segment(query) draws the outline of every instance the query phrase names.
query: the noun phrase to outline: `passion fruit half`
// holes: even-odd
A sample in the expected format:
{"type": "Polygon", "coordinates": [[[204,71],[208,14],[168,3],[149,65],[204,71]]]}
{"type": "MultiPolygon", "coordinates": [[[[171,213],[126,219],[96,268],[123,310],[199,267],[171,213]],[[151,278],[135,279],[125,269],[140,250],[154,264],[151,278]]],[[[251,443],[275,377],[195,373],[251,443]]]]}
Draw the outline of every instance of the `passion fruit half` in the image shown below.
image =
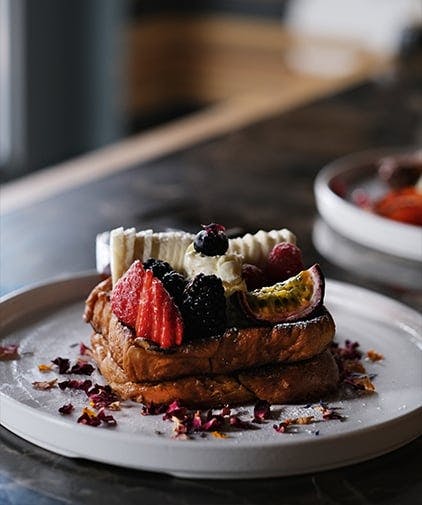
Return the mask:
{"type": "Polygon", "coordinates": [[[244,291],[238,293],[238,299],[240,306],[248,317],[256,321],[270,323],[274,324],[284,322],[295,321],[305,318],[318,309],[322,304],[324,296],[325,286],[324,277],[318,264],[315,264],[307,270],[300,271],[297,275],[286,280],[278,283],[248,292],[244,291]]]}

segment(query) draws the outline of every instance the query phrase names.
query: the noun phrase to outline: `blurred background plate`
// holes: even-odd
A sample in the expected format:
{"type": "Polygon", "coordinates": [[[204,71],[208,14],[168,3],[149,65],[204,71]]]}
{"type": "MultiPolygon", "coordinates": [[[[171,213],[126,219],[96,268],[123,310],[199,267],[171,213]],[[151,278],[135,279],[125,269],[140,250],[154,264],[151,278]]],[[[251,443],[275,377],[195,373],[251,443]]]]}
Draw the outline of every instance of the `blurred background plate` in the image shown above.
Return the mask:
{"type": "Polygon", "coordinates": [[[422,262],[422,227],[398,222],[372,213],[356,205],[352,199],[353,191],[362,190],[373,200],[379,198],[389,190],[388,186],[378,177],[376,163],[380,159],[386,156],[412,153],[416,149],[376,149],[362,152],[346,156],[336,160],[324,167],[318,175],[315,182],[315,193],[317,208],[322,217],[331,228],[345,237],[365,246],[395,256],[418,262],[422,262]]]}

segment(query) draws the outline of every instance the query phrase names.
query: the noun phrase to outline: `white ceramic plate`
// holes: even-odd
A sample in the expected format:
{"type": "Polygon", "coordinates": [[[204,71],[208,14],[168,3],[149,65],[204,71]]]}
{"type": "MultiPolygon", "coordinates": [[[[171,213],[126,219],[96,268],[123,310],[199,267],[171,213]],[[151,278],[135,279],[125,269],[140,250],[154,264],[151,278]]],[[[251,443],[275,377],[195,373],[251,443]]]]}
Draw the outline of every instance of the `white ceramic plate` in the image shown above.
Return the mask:
{"type": "MultiPolygon", "coordinates": [[[[385,356],[384,361],[367,365],[368,371],[377,374],[375,381],[378,393],[370,396],[331,400],[331,404],[340,407],[346,421],[319,422],[299,428],[297,433],[279,434],[272,427],[275,421],[269,421],[256,430],[232,432],[226,440],[211,437],[188,440],[171,439],[171,425],[159,416],[140,416],[140,405],[130,403],[114,415],[119,423],[116,428],[82,426],[75,422],[86,402],[84,393],[58,390],[39,391],[32,388],[32,381],[60,377],[55,372],[41,373],[36,366],[59,356],[75,359],[78,351],[74,344],[89,342],[90,328],[82,321],[83,299],[99,278],[91,274],[69,279],[57,281],[19,292],[4,299],[0,305],[0,344],[20,343],[21,358],[16,361],[0,362],[0,423],[14,433],[39,446],[59,454],[144,470],[156,471],[189,478],[257,478],[298,474],[333,468],[369,459],[395,449],[417,437],[421,433],[422,365],[421,317],[414,311],[394,301],[363,289],[332,281],[327,282],[326,303],[337,323],[337,341],[342,342],[346,339],[359,341],[364,351],[373,348],[385,356]],[[58,415],[57,408],[70,401],[76,406],[75,413],[68,417],[58,415]]],[[[310,414],[304,406],[280,406],[275,409],[282,418],[310,414]]],[[[251,408],[242,408],[242,419],[250,419],[251,408]]],[[[93,375],[93,380],[100,381],[101,377],[93,375]]]]}
{"type": "Polygon", "coordinates": [[[370,195],[376,198],[385,193],[388,188],[378,179],[374,163],[384,156],[396,154],[403,154],[404,150],[372,150],[347,156],[334,161],[321,170],[316,179],[314,189],[318,211],[327,223],[336,231],[344,236],[365,246],[393,255],[410,260],[422,262],[422,227],[394,221],[362,209],[352,202],[350,196],[353,190],[357,188],[362,188],[370,195]],[[346,188],[346,195],[342,197],[332,190],[336,184],[346,188]]]}

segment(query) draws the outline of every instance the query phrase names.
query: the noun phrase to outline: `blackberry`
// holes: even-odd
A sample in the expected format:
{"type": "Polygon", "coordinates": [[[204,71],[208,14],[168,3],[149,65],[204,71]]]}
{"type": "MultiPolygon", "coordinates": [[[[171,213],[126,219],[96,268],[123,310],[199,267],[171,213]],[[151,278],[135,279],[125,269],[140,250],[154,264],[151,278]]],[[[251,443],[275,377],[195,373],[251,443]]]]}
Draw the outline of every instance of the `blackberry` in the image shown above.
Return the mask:
{"type": "Polygon", "coordinates": [[[169,263],[164,261],[152,258],[150,258],[142,264],[145,270],[152,270],[154,276],[161,280],[162,280],[166,273],[172,272],[172,268],[169,263]]]}
{"type": "Polygon", "coordinates": [[[227,324],[226,307],[226,300],[223,285],[221,279],[214,275],[206,275],[201,273],[188,283],[183,293],[182,312],[185,324],[187,335],[194,338],[205,336],[207,337],[224,333],[227,324]]]}
{"type": "Polygon", "coordinates": [[[162,282],[164,287],[171,296],[177,305],[181,307],[183,297],[183,293],[186,285],[186,281],[182,274],[172,271],[167,273],[163,275],[162,282]]]}
{"type": "Polygon", "coordinates": [[[229,244],[228,239],[225,233],[225,227],[216,223],[212,223],[208,225],[203,225],[203,229],[195,236],[194,243],[194,249],[198,252],[208,256],[222,255],[226,253],[229,244]]]}

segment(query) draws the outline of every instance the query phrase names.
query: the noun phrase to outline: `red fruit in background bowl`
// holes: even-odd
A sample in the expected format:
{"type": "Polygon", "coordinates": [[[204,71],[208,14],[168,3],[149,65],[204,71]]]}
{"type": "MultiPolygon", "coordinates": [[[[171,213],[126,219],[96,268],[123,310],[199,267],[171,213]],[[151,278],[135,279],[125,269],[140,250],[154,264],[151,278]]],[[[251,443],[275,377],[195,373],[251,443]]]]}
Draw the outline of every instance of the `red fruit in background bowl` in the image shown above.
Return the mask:
{"type": "Polygon", "coordinates": [[[136,261],[116,284],[113,289],[111,300],[112,310],[121,322],[135,329],[136,336],[153,342],[162,348],[168,348],[182,343],[184,330],[183,319],[174,301],[159,279],[154,276],[152,270],[145,270],[140,261],[136,261]]]}
{"type": "Polygon", "coordinates": [[[304,269],[301,250],[294,244],[286,242],[284,242],[274,246],[268,256],[266,268],[266,273],[270,280],[274,282],[283,281],[297,274],[304,269]]]}

